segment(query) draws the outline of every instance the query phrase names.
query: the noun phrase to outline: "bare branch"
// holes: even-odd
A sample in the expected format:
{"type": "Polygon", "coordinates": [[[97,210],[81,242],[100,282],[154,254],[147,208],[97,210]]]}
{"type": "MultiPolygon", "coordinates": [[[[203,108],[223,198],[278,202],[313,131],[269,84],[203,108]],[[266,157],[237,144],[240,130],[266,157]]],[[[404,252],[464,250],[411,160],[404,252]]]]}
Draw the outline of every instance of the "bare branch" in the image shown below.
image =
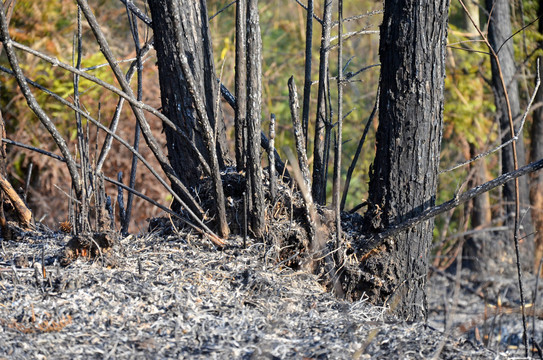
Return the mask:
{"type": "MultiPolygon", "coordinates": [[[[323,20],[318,17],[317,15],[312,12],[312,17],[318,22],[322,25],[323,24],[323,20]]],[[[298,0],[295,0],[301,7],[307,11],[309,11],[307,6],[306,6],[298,0]]],[[[331,1],[330,2],[331,4],[331,1]]]]}
{"type": "Polygon", "coordinates": [[[56,128],[54,124],[38,103],[32,93],[29,87],[25,77],[19,65],[18,59],[13,49],[13,42],[10,37],[6,18],[3,7],[0,7],[0,39],[4,46],[8,60],[13,70],[15,77],[24,96],[30,108],[36,115],[49,132],[64,157],[67,161],[68,170],[72,179],[72,185],[76,192],[76,196],[80,198],[82,191],[82,186],[77,168],[76,163],[69,150],[66,142],[56,128]]]}
{"type": "Polygon", "coordinates": [[[135,5],[132,1],[133,0],[120,0],[127,8],[148,26],[152,26],[152,20],[135,5]]]}
{"type": "Polygon", "coordinates": [[[213,15],[208,18],[209,22],[210,21],[221,13],[228,9],[230,6],[237,2],[237,0],[233,0],[233,1],[226,5],[221,9],[218,11],[213,15]]]}
{"type": "MultiPolygon", "coordinates": [[[[162,210],[175,217],[195,230],[199,233],[205,236],[209,236],[210,240],[216,245],[222,247],[226,245],[222,240],[203,224],[200,224],[205,231],[188,220],[182,217],[170,209],[131,187],[125,185],[121,182],[104,176],[104,180],[105,180],[139,197],[162,210]]],[[[62,162],[66,162],[65,159],[53,153],[21,143],[4,138],[2,141],[8,144],[27,149],[47,156],[62,162]]]]}
{"type": "Polygon", "coordinates": [[[472,199],[477,196],[489,191],[508,182],[516,179],[522,176],[539,170],[543,168],[543,159],[531,163],[512,172],[504,174],[492,180],[471,189],[461,194],[446,202],[428,209],[419,215],[413,217],[401,223],[389,227],[383,231],[365,238],[360,239],[361,244],[360,249],[366,254],[384,243],[388,239],[403,231],[429,219],[433,218],[462,204],[472,199]]]}
{"type": "MultiPolygon", "coordinates": [[[[310,178],[311,176],[308,163],[302,125],[299,116],[299,104],[296,86],[293,75],[288,79],[289,99],[289,104],[294,131],[294,134],[296,142],[296,147],[299,165],[305,188],[310,190],[311,186],[311,182],[310,178]]],[[[311,204],[313,201],[311,198],[311,204]]]]}

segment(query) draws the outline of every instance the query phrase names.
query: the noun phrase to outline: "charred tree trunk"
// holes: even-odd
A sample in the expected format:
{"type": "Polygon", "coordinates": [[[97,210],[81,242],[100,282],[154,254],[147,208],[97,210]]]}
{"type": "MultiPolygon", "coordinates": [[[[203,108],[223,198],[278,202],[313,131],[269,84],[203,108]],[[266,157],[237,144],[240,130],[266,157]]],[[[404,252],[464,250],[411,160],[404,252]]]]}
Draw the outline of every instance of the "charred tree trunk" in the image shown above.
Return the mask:
{"type": "Polygon", "coordinates": [[[237,100],[235,110],[235,152],[237,171],[245,170],[246,166],[247,137],[246,128],[246,72],[247,68],[246,59],[246,0],[238,0],[236,6],[236,46],[235,55],[236,59],[235,68],[235,95],[237,100]]]}
{"type": "MultiPolygon", "coordinates": [[[[449,0],[386,0],[384,8],[384,16],[381,28],[380,53],[381,65],[379,125],[376,136],[377,146],[375,159],[371,169],[369,192],[370,206],[366,215],[368,231],[378,232],[390,226],[417,215],[435,204],[443,113],[444,66],[449,0]]],[[[420,320],[426,318],[427,306],[425,291],[428,266],[428,251],[432,240],[433,220],[428,220],[391,238],[361,264],[363,273],[369,275],[361,280],[361,291],[365,291],[373,302],[389,304],[393,312],[407,320],[420,320]]]]}
{"type": "Polygon", "coordinates": [[[262,43],[260,29],[258,6],[258,0],[248,0],[247,5],[247,114],[247,145],[248,149],[247,164],[248,174],[250,182],[251,204],[250,212],[251,214],[251,229],[257,238],[261,238],[264,232],[265,224],[263,183],[262,178],[261,151],[260,143],[261,137],[261,113],[262,79],[261,51],[262,43]]]}
{"type": "Polygon", "coordinates": [[[207,116],[213,129],[217,135],[216,140],[217,153],[220,167],[224,167],[225,162],[228,158],[225,129],[218,97],[220,93],[216,78],[212,53],[211,38],[209,31],[207,10],[205,1],[176,0],[180,10],[178,14],[173,11],[171,1],[163,0],[150,0],[149,4],[153,20],[153,28],[157,55],[163,112],[171,120],[186,134],[186,139],[167,126],[164,126],[168,147],[168,156],[173,168],[183,183],[189,188],[195,185],[204,174],[204,170],[190,143],[194,144],[209,165],[213,162],[205,144],[205,138],[193,98],[189,92],[187,80],[183,74],[180,56],[181,52],[186,56],[197,87],[197,91],[204,103],[207,116]],[[177,21],[182,31],[183,44],[177,43],[175,30],[177,21]]]}
{"type": "Polygon", "coordinates": [[[325,204],[326,200],[326,171],[325,140],[326,124],[330,122],[329,115],[329,110],[327,104],[327,92],[329,68],[329,53],[332,5],[332,1],[324,0],[324,12],[322,26],[322,33],[320,51],[319,76],[317,114],[315,125],[314,146],[313,154],[314,158],[312,194],[316,204],[325,204]]]}
{"type": "MultiPolygon", "coordinates": [[[[491,56],[492,78],[492,84],[495,97],[495,102],[501,130],[502,143],[506,142],[511,139],[511,135],[509,114],[503,82],[507,88],[511,114],[515,124],[515,132],[517,131],[521,114],[517,81],[515,77],[516,70],[513,45],[512,41],[508,41],[512,33],[511,26],[509,0],[487,0],[486,5],[491,15],[488,32],[488,39],[493,49],[498,55],[500,68],[495,58],[491,56]]],[[[515,271],[514,263],[515,259],[512,253],[516,195],[515,182],[509,182],[503,186],[503,195],[505,224],[512,229],[508,236],[492,239],[492,247],[482,257],[482,261],[489,263],[494,261],[499,265],[496,270],[503,271],[508,269],[515,271]]],[[[519,187],[521,233],[519,237],[522,241],[520,248],[521,262],[525,269],[531,269],[533,262],[533,227],[530,206],[528,182],[527,177],[518,178],[519,187]]],[[[502,150],[502,173],[507,173],[515,170],[515,165],[512,143],[502,150]]],[[[525,165],[525,149],[522,135],[521,133],[516,143],[518,167],[525,165]]]]}
{"type": "Polygon", "coordinates": [[[215,74],[206,3],[205,1],[174,0],[151,0],[149,3],[153,19],[153,27],[158,63],[163,112],[177,127],[184,136],[164,125],[167,140],[169,161],[176,174],[186,187],[190,188],[196,185],[204,174],[211,176],[213,183],[215,206],[220,235],[227,238],[229,232],[225,208],[225,202],[220,173],[228,156],[224,124],[219,105],[219,86],[215,74]],[[208,168],[208,175],[203,171],[208,168]]]}

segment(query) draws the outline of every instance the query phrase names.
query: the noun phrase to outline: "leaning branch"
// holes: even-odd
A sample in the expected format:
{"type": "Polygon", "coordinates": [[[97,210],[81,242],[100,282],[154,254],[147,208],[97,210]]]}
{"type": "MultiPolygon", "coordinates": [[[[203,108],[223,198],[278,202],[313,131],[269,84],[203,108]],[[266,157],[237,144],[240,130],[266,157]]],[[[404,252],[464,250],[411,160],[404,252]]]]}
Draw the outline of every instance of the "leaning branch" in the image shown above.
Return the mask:
{"type": "Polygon", "coordinates": [[[383,231],[361,240],[361,246],[360,248],[364,255],[368,253],[372,250],[381,245],[389,238],[395,235],[422,222],[435,217],[456,207],[472,199],[477,196],[489,191],[510,181],[518,178],[522,176],[539,170],[543,168],[543,159],[531,163],[514,171],[504,174],[494,179],[467,191],[442,204],[433,207],[416,216],[396,225],[392,225],[383,231]]]}

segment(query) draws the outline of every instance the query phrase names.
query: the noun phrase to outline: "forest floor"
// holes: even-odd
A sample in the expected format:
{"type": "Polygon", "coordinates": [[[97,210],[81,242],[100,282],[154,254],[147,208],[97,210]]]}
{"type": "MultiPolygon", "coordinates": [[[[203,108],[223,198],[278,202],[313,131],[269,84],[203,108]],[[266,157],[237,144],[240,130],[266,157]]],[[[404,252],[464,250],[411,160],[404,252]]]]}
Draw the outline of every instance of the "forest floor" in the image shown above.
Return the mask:
{"type": "MultiPolygon", "coordinates": [[[[273,247],[250,241],[243,247],[241,238],[233,239],[225,250],[219,250],[192,233],[181,230],[172,233],[158,231],[140,236],[128,236],[120,241],[114,251],[115,262],[81,258],[64,267],[59,265],[59,255],[68,239],[67,235],[53,232],[29,233],[17,241],[0,241],[0,359],[126,359],[131,358],[278,359],[503,359],[522,356],[520,315],[510,294],[516,294],[515,279],[488,280],[479,287],[462,279],[455,281],[455,276],[435,270],[429,279],[429,323],[404,323],[387,316],[386,309],[373,306],[364,301],[350,302],[338,300],[323,287],[315,276],[302,271],[295,271],[276,262],[273,247]],[[498,307],[492,307],[493,299],[481,300],[481,293],[490,294],[493,288],[502,300],[498,307]]],[[[532,294],[534,282],[528,278],[526,285],[532,294]]],[[[539,325],[537,338],[540,342],[543,325],[539,325]]]]}

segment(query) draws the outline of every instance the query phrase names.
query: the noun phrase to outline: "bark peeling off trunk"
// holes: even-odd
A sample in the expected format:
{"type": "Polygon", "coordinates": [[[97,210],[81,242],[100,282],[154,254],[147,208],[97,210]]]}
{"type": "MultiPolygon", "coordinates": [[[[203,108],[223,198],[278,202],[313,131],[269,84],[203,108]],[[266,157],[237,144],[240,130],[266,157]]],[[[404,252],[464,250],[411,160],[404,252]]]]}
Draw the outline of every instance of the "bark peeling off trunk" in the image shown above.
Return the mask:
{"type": "MultiPolygon", "coordinates": [[[[445,0],[390,0],[385,2],[384,18],[381,28],[380,58],[382,64],[379,121],[376,156],[371,171],[369,191],[370,206],[366,215],[367,231],[378,231],[416,215],[434,205],[436,189],[442,127],[445,47],[448,9],[449,2],[445,0]]],[[[366,292],[372,301],[389,305],[392,311],[407,320],[420,320],[426,316],[426,300],[425,296],[428,250],[432,240],[433,220],[428,220],[391,239],[374,254],[361,263],[363,273],[370,275],[360,281],[360,291],[366,292]]]]}

